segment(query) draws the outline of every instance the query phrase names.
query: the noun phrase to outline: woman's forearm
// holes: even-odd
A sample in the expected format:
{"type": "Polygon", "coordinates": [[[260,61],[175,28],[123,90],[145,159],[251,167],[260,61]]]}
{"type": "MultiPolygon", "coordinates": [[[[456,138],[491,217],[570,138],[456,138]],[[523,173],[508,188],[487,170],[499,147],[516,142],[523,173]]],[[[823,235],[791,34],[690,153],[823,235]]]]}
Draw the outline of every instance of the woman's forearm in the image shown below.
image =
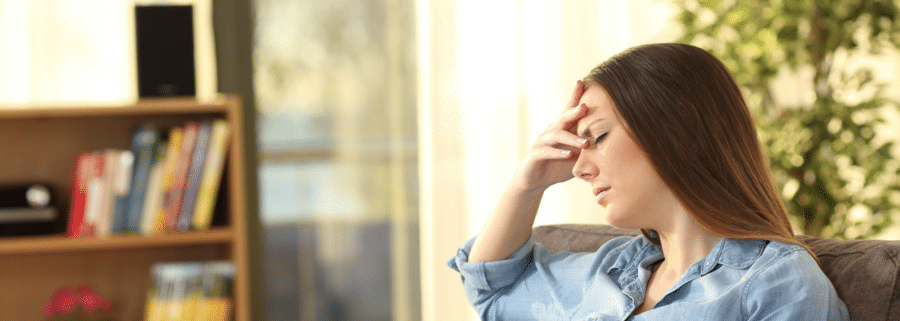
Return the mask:
{"type": "Polygon", "coordinates": [[[512,184],[507,187],[490,216],[475,240],[468,258],[469,263],[494,261],[506,259],[524,244],[530,236],[543,193],[545,189],[531,190],[520,188],[516,184],[512,184]]]}
{"type": "Polygon", "coordinates": [[[468,258],[469,263],[503,260],[509,257],[527,241],[531,234],[534,222],[543,194],[548,187],[573,178],[573,166],[581,149],[588,146],[587,140],[574,134],[579,120],[586,114],[588,108],[585,104],[578,105],[583,91],[583,82],[577,81],[567,106],[556,121],[549,126],[545,132],[539,135],[494,209],[488,220],[476,238],[468,258]]]}

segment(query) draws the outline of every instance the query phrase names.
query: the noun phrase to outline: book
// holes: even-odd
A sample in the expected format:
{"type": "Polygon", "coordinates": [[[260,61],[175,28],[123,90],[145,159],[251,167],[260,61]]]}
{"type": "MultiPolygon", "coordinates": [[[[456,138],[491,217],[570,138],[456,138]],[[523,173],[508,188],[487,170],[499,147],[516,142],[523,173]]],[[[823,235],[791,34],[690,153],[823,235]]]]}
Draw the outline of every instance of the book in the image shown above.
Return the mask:
{"type": "Polygon", "coordinates": [[[72,197],[70,205],[70,212],[68,220],[67,237],[75,237],[79,236],[85,212],[85,207],[87,192],[87,181],[94,167],[95,158],[95,154],[90,152],[82,152],[77,155],[74,167],[72,183],[72,197]]]}
{"type": "Polygon", "coordinates": [[[133,170],[134,156],[130,151],[113,149],[108,149],[104,151],[105,164],[104,171],[104,196],[96,232],[98,236],[103,237],[109,236],[113,234],[116,223],[123,222],[126,208],[126,198],[130,189],[130,178],[133,170]]]}
{"type": "Polygon", "coordinates": [[[211,120],[201,120],[199,124],[195,146],[191,158],[191,164],[187,180],[185,186],[185,197],[184,195],[182,210],[179,216],[177,230],[182,231],[189,231],[193,222],[193,214],[202,175],[204,171],[209,144],[212,124],[211,120]]]}
{"type": "Polygon", "coordinates": [[[232,283],[235,272],[235,268],[233,263],[228,261],[214,261],[205,263],[200,287],[202,291],[200,296],[201,300],[198,305],[197,320],[228,320],[232,309],[232,283]]]}
{"type": "Polygon", "coordinates": [[[174,185],[175,170],[178,164],[177,163],[184,138],[184,128],[180,126],[170,128],[165,158],[162,169],[162,207],[156,212],[153,224],[153,231],[157,234],[162,233],[165,229],[165,225],[169,206],[168,202],[171,196],[174,185]]]}
{"type": "Polygon", "coordinates": [[[228,261],[212,261],[208,262],[167,262],[154,264],[151,270],[151,276],[152,284],[148,294],[146,306],[146,320],[229,320],[233,317],[232,308],[232,285],[235,271],[234,264],[228,261]]]}
{"type": "Polygon", "coordinates": [[[93,152],[91,156],[93,167],[89,172],[86,179],[85,213],[79,231],[79,236],[94,236],[100,221],[100,213],[103,206],[103,201],[105,190],[105,181],[103,177],[105,158],[102,152],[93,152]]]}
{"type": "Polygon", "coordinates": [[[121,225],[117,226],[116,232],[135,233],[139,232],[141,219],[144,209],[144,203],[147,192],[147,188],[151,167],[154,163],[157,152],[156,147],[159,142],[159,135],[158,131],[154,125],[148,123],[143,125],[135,131],[132,141],[131,148],[131,152],[134,157],[134,164],[132,174],[130,178],[131,187],[126,199],[126,207],[124,213],[124,218],[121,225]]]}
{"type": "Polygon", "coordinates": [[[193,151],[200,125],[196,122],[191,121],[186,124],[184,128],[184,138],[176,162],[171,189],[167,199],[167,210],[165,224],[165,230],[172,231],[176,231],[178,227],[179,217],[183,207],[184,194],[190,169],[193,151]]]}
{"type": "Polygon", "coordinates": [[[223,119],[216,119],[212,123],[209,148],[206,159],[205,169],[201,181],[194,211],[194,218],[193,225],[196,230],[206,230],[210,227],[217,194],[224,168],[225,157],[227,153],[228,144],[230,140],[230,128],[228,122],[223,119]]]}
{"type": "Polygon", "coordinates": [[[163,198],[164,194],[163,185],[163,179],[164,167],[167,156],[168,142],[161,141],[157,144],[153,164],[151,165],[147,183],[146,194],[141,215],[140,214],[139,230],[140,234],[147,235],[155,234],[155,223],[157,214],[164,206],[163,198]]]}

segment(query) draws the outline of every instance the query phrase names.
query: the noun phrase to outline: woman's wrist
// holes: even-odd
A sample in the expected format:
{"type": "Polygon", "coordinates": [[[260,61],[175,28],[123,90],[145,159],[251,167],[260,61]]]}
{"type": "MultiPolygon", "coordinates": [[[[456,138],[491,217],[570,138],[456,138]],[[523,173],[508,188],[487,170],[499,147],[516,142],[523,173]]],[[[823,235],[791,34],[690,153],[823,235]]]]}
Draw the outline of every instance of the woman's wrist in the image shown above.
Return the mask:
{"type": "Polygon", "coordinates": [[[512,192],[521,195],[526,198],[541,197],[546,190],[550,186],[536,185],[531,185],[523,183],[521,180],[513,180],[509,185],[507,189],[512,192]]]}

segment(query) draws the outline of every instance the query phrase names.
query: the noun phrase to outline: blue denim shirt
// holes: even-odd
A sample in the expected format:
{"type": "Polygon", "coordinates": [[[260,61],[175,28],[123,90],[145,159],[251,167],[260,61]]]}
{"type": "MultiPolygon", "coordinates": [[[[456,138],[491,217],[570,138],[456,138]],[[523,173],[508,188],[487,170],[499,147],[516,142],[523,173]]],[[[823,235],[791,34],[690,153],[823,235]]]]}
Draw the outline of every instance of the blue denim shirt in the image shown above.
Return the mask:
{"type": "Polygon", "coordinates": [[[466,260],[475,238],[469,240],[447,264],[460,273],[468,299],[484,320],[692,320],[783,320],[798,321],[849,320],[847,308],[813,258],[800,246],[773,241],[722,239],[707,256],[690,267],[652,310],[630,317],[635,308],[643,302],[652,265],[664,258],[661,249],[641,236],[614,238],[593,253],[560,252],[551,256],[544,246],[531,238],[509,258],[503,261],[470,263],[466,260]]]}

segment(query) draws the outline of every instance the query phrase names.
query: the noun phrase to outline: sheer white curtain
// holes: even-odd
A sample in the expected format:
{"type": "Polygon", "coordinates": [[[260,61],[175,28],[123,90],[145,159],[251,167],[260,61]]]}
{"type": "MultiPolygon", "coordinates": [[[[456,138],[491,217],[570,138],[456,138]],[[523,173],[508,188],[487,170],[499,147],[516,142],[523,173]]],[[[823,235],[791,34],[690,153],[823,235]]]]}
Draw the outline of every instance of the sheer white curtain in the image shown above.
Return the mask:
{"type": "Polygon", "coordinates": [[[90,103],[118,103],[132,101],[137,98],[137,83],[134,17],[134,5],[139,4],[189,4],[194,6],[195,53],[198,96],[208,96],[215,92],[216,77],[211,22],[211,0],[44,0],[38,1],[0,0],[0,86],[0,105],[38,105],[90,103]]]}
{"type": "Polygon", "coordinates": [[[0,5],[0,71],[0,102],[8,104],[43,102],[123,99],[128,92],[130,64],[127,47],[128,34],[125,28],[128,10],[124,1],[29,1],[1,0],[0,5]]]}
{"type": "MultiPolygon", "coordinates": [[[[420,88],[420,142],[422,299],[424,320],[477,320],[468,306],[457,274],[444,265],[460,245],[478,232],[533,140],[561,111],[575,83],[592,68],[616,52],[638,43],[666,40],[665,29],[670,18],[668,6],[653,0],[635,1],[546,1],[512,0],[484,2],[471,0],[443,1],[420,0],[417,4],[420,88]]],[[[560,223],[604,223],[602,208],[594,203],[587,184],[577,179],[552,187],[546,194],[536,220],[536,225],[560,223]]]]}

